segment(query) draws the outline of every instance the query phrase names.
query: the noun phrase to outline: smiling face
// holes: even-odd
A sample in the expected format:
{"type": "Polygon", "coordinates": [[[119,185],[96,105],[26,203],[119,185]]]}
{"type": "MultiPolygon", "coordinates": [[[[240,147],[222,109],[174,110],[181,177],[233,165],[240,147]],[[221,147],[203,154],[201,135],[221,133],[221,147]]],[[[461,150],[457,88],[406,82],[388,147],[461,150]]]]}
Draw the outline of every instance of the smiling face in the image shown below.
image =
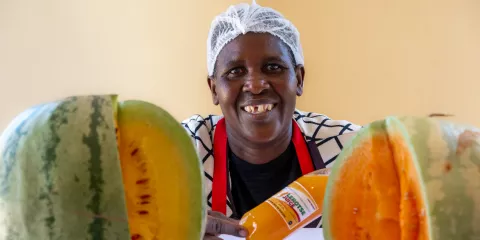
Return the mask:
{"type": "Polygon", "coordinates": [[[278,38],[266,33],[248,33],[238,37],[227,44],[219,54],[215,67],[215,72],[208,80],[212,95],[214,104],[219,104],[226,120],[228,134],[249,142],[261,144],[271,143],[290,134],[292,118],[296,103],[296,97],[301,95],[303,91],[304,66],[295,66],[292,55],[287,45],[278,38]]]}

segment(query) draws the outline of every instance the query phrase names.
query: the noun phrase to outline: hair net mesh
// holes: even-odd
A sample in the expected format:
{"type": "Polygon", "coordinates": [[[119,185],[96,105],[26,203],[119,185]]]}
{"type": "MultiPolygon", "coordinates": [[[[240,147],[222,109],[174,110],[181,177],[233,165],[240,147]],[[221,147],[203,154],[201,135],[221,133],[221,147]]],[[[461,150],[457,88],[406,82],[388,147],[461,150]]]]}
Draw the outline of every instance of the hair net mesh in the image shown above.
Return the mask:
{"type": "Polygon", "coordinates": [[[299,33],[295,26],[280,13],[270,8],[259,6],[254,0],[251,5],[246,3],[242,3],[230,6],[227,10],[219,15],[212,21],[207,43],[207,65],[209,77],[213,75],[217,57],[220,52],[225,46],[229,42],[241,34],[246,34],[247,32],[264,33],[269,33],[281,39],[291,49],[296,64],[304,64],[304,60],[299,33]]]}

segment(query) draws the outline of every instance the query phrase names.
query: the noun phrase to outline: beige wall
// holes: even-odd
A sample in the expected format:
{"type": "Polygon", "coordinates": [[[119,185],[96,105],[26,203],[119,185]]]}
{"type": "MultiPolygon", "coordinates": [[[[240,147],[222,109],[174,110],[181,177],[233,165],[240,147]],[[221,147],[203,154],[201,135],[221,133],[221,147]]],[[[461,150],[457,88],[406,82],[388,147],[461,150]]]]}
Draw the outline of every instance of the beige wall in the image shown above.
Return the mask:
{"type": "MultiPolygon", "coordinates": [[[[196,0],[170,1],[163,0],[125,1],[101,0],[68,1],[60,0],[0,0],[0,129],[4,127],[19,112],[32,105],[73,94],[119,93],[122,99],[139,98],[153,102],[164,107],[180,120],[194,113],[219,113],[219,109],[212,105],[206,83],[205,44],[211,18],[231,4],[242,1],[196,0]]],[[[299,99],[298,107],[304,110],[322,112],[334,118],[343,118],[362,124],[389,114],[412,114],[425,115],[435,111],[457,114],[456,119],[480,126],[480,112],[474,110],[478,101],[477,90],[480,86],[480,0],[417,0],[395,1],[374,0],[368,1],[340,0],[321,1],[315,0],[257,0],[261,4],[270,5],[280,10],[296,24],[301,32],[305,51],[307,72],[305,95],[299,99]]]]}
{"type": "Polygon", "coordinates": [[[480,86],[480,0],[372,0],[366,1],[344,0],[332,0],[328,1],[310,0],[291,1],[281,0],[280,9],[296,23],[302,34],[305,51],[308,74],[306,79],[307,93],[300,101],[300,106],[311,110],[324,112],[333,117],[350,119],[362,124],[388,115],[399,114],[427,115],[433,112],[451,113],[456,115],[455,120],[480,126],[480,111],[475,111],[480,100],[479,90],[480,86]],[[287,2],[301,2],[300,9],[287,6],[287,2]],[[322,97],[318,100],[314,93],[319,93],[322,97]]]}

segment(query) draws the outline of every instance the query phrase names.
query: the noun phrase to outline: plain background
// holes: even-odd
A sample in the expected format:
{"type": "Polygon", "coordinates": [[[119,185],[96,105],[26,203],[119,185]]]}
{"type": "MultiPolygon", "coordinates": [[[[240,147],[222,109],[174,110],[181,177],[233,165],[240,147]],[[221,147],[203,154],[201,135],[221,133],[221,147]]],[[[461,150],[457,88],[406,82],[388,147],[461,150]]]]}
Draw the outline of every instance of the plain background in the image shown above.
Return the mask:
{"type": "MultiPolygon", "coordinates": [[[[115,0],[0,0],[0,129],[4,128],[13,117],[30,106],[71,95],[118,93],[121,99],[135,98],[150,101],[166,109],[179,121],[193,114],[221,113],[219,108],[212,105],[206,79],[206,39],[211,20],[230,5],[242,1],[214,0],[143,0],[137,1],[115,0]]],[[[258,4],[270,6],[280,11],[299,28],[306,59],[305,93],[298,101],[298,109],[319,112],[336,119],[346,119],[361,125],[389,115],[426,115],[436,112],[456,114],[455,120],[480,126],[480,112],[476,110],[480,97],[478,93],[480,85],[480,1],[476,0],[274,0],[259,0],[258,4]]]]}

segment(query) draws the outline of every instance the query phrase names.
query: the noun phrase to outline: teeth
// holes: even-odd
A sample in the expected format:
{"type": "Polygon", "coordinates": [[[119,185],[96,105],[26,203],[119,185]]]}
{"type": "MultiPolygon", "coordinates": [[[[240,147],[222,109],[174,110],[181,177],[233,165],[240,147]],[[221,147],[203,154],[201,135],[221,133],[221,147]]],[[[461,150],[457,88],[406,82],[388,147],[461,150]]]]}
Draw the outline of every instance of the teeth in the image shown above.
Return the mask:
{"type": "Polygon", "coordinates": [[[245,106],[244,109],[247,112],[256,114],[260,113],[263,113],[267,111],[271,111],[273,107],[273,104],[263,104],[259,105],[255,105],[245,106]]]}
{"type": "Polygon", "coordinates": [[[259,105],[258,108],[258,112],[262,113],[265,112],[266,106],[264,105],[259,105]]]}

